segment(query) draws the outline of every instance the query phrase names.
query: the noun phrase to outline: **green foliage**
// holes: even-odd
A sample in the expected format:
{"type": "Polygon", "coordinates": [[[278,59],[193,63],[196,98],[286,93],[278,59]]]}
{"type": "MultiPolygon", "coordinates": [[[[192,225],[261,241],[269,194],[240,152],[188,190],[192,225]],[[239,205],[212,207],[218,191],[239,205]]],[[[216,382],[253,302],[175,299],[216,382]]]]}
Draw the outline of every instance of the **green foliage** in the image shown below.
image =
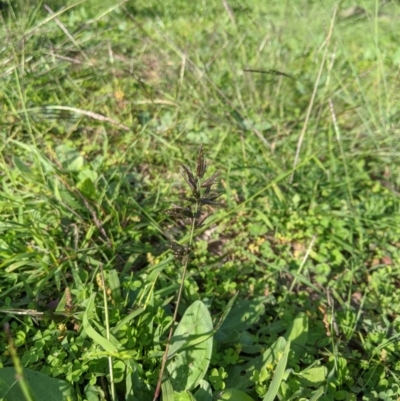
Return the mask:
{"type": "Polygon", "coordinates": [[[18,0],[1,2],[0,159],[0,324],[9,325],[13,348],[5,332],[0,332],[1,395],[23,400],[13,373],[19,359],[35,398],[44,399],[36,385],[42,383],[60,399],[64,390],[79,401],[127,400],[138,401],[154,398],[166,344],[170,342],[160,394],[164,400],[390,400],[400,398],[399,321],[400,203],[398,52],[398,3],[392,2],[302,2],[223,1],[185,2],[180,0],[120,2],[87,0],[81,2],[50,0],[45,3],[18,0]],[[189,169],[198,148],[196,170],[189,169]],[[189,195],[180,187],[189,185],[189,195]]]}
{"type": "MultiPolygon", "coordinates": [[[[52,378],[47,375],[36,372],[29,369],[24,369],[24,375],[32,395],[33,399],[37,400],[44,399],[51,401],[72,401],[76,400],[76,396],[72,387],[64,381],[52,378]]],[[[14,368],[2,368],[0,371],[0,399],[7,401],[20,401],[25,399],[24,395],[19,385],[16,372],[14,368]]]]}
{"type": "Polygon", "coordinates": [[[167,365],[171,383],[175,391],[191,390],[197,386],[206,374],[211,357],[213,342],[213,327],[211,317],[207,308],[201,301],[195,301],[186,311],[172,337],[172,345],[169,350],[168,357],[173,360],[167,365]]]}

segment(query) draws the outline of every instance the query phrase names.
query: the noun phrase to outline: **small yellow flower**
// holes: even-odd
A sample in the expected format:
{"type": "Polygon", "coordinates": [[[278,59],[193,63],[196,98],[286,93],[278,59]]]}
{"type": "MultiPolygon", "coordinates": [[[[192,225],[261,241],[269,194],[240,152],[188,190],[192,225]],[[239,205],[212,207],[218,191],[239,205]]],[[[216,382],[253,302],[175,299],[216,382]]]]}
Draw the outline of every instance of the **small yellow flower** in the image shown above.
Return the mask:
{"type": "Polygon", "coordinates": [[[155,259],[153,255],[149,252],[146,254],[146,258],[148,262],[150,265],[154,265],[155,263],[155,259]]]}

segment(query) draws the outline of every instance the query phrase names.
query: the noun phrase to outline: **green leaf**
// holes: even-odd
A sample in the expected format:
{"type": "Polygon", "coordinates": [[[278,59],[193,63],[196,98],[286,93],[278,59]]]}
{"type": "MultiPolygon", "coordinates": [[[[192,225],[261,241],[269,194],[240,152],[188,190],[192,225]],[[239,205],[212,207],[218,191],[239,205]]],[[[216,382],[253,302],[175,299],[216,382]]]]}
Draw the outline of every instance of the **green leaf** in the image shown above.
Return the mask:
{"type": "Polygon", "coordinates": [[[194,394],[196,401],[212,401],[213,398],[211,386],[206,380],[201,380],[199,383],[199,387],[195,394],[194,394]]]}
{"type": "Polygon", "coordinates": [[[94,300],[97,293],[93,293],[90,298],[83,316],[82,325],[87,335],[91,338],[105,350],[111,354],[117,353],[118,351],[115,345],[108,340],[104,337],[99,334],[92,326],[89,322],[88,313],[92,312],[94,305],[94,300]]]}
{"type": "Polygon", "coordinates": [[[101,401],[99,397],[99,390],[94,386],[90,385],[85,388],[85,392],[86,400],[89,401],[101,401]]]}
{"type": "Polygon", "coordinates": [[[245,330],[255,324],[263,313],[266,311],[263,303],[261,298],[257,298],[250,300],[244,299],[237,302],[234,306],[216,334],[216,340],[219,342],[224,342],[231,338],[232,333],[235,331],[239,332],[245,330]]]}
{"type": "Polygon", "coordinates": [[[216,329],[219,329],[224,322],[231,311],[239,293],[240,292],[236,292],[234,296],[230,299],[223,312],[221,317],[218,322],[216,329]]]}
{"type": "Polygon", "coordinates": [[[16,140],[11,139],[9,140],[12,144],[13,143],[26,151],[30,154],[36,157],[44,171],[48,173],[53,172],[55,172],[55,168],[52,164],[36,147],[16,140]]]}
{"type": "Polygon", "coordinates": [[[77,150],[70,147],[66,145],[60,145],[56,147],[56,153],[63,167],[64,168],[69,171],[79,171],[84,165],[84,159],[77,150]]]}
{"type": "Polygon", "coordinates": [[[309,401],[316,401],[323,395],[325,391],[324,386],[322,386],[320,387],[312,393],[309,399],[309,401]]]}
{"type": "Polygon", "coordinates": [[[233,401],[254,401],[254,399],[244,392],[236,389],[227,389],[223,391],[223,392],[219,397],[220,400],[233,401]]]}
{"type": "Polygon", "coordinates": [[[195,387],[203,378],[207,371],[210,361],[212,351],[213,337],[212,339],[213,327],[211,317],[207,308],[202,301],[195,301],[186,311],[175,332],[172,338],[170,351],[168,357],[173,359],[168,363],[167,367],[174,390],[179,391],[189,390],[195,387]]]}
{"type": "Polygon", "coordinates": [[[115,327],[111,329],[111,331],[115,336],[121,328],[126,325],[132,320],[136,317],[141,314],[145,311],[145,308],[141,307],[138,308],[130,313],[126,317],[119,321],[119,322],[115,327]]]}
{"type": "Polygon", "coordinates": [[[271,383],[267,393],[262,401],[274,401],[275,398],[278,392],[284,376],[286,368],[289,353],[290,349],[290,341],[288,341],[285,348],[284,352],[276,367],[271,383]]]}
{"type": "Polygon", "coordinates": [[[285,335],[286,340],[292,343],[292,349],[295,353],[297,358],[301,356],[304,353],[305,349],[304,347],[307,341],[308,335],[308,316],[304,313],[299,313],[295,318],[287,331],[285,335]]]}
{"type": "Polygon", "coordinates": [[[114,383],[118,383],[122,382],[125,376],[126,368],[126,367],[125,363],[121,360],[117,360],[119,359],[113,361],[113,367],[114,379],[114,383]]]}
{"type": "Polygon", "coordinates": [[[326,366],[318,366],[306,369],[296,375],[300,380],[301,384],[305,387],[316,387],[320,385],[326,380],[328,371],[326,366]]]}
{"type": "Polygon", "coordinates": [[[163,381],[163,382],[161,386],[162,396],[162,401],[174,401],[174,393],[172,385],[170,381],[168,380],[163,381]]]}
{"type": "Polygon", "coordinates": [[[290,326],[285,335],[286,340],[301,345],[305,345],[307,340],[308,330],[308,318],[306,314],[302,312],[297,315],[290,326]]]}
{"type": "MultiPolygon", "coordinates": [[[[74,389],[66,382],[61,380],[52,378],[44,374],[28,369],[24,369],[24,377],[27,382],[35,400],[58,401],[75,401],[76,397],[74,389]]],[[[25,399],[22,393],[16,377],[16,373],[14,368],[2,368],[0,371],[0,399],[6,401],[23,401],[25,399]]]]}
{"type": "Polygon", "coordinates": [[[191,393],[187,392],[178,392],[180,393],[175,392],[174,395],[174,401],[197,401],[191,393]]]}
{"type": "Polygon", "coordinates": [[[32,172],[31,168],[22,161],[19,157],[15,156],[14,155],[13,160],[14,164],[23,176],[24,175],[31,175],[32,173],[32,172]]]}
{"type": "Polygon", "coordinates": [[[125,361],[127,366],[126,375],[126,389],[125,398],[120,398],[126,400],[133,401],[137,401],[149,399],[152,399],[153,392],[141,378],[145,375],[144,371],[141,365],[132,358],[125,361]]]}
{"type": "Polygon", "coordinates": [[[255,370],[260,371],[267,365],[272,365],[278,359],[278,355],[284,352],[286,344],[285,338],[281,337],[260,356],[251,360],[243,365],[236,365],[229,369],[227,367],[228,377],[226,381],[226,386],[229,388],[242,389],[246,389],[253,386],[255,384],[250,379],[255,370]]]}
{"type": "Polygon", "coordinates": [[[226,387],[225,383],[225,379],[226,379],[228,375],[225,371],[223,367],[219,367],[221,368],[214,368],[212,369],[210,374],[209,374],[208,378],[212,385],[215,390],[221,390],[225,388],[226,387]]]}
{"type": "Polygon", "coordinates": [[[84,169],[84,170],[78,172],[78,179],[77,188],[86,196],[92,199],[94,199],[96,195],[96,188],[95,183],[98,177],[98,175],[95,171],[88,169],[84,169]]]}
{"type": "Polygon", "coordinates": [[[94,198],[96,194],[96,190],[95,186],[93,182],[90,178],[86,178],[83,180],[78,182],[77,184],[77,188],[86,196],[92,199],[94,198]]]}
{"type": "Polygon", "coordinates": [[[110,288],[113,301],[117,304],[118,304],[122,301],[121,296],[121,287],[118,272],[113,269],[108,272],[108,281],[110,288]]]}

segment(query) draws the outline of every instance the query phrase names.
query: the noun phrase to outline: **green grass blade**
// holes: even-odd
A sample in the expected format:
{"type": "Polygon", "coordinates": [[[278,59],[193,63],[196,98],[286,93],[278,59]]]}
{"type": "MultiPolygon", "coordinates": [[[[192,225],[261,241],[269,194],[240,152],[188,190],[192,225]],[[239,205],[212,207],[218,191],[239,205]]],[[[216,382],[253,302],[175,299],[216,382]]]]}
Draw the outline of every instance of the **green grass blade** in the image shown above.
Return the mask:
{"type": "Polygon", "coordinates": [[[169,357],[174,356],[167,366],[174,389],[178,391],[183,391],[192,389],[202,380],[206,373],[209,365],[212,351],[213,341],[212,335],[213,331],[213,327],[210,313],[202,301],[195,301],[186,311],[173,336],[171,342],[169,357]]]}
{"type": "Polygon", "coordinates": [[[83,318],[82,322],[83,328],[88,336],[94,340],[98,344],[106,351],[109,353],[114,354],[118,352],[118,350],[115,345],[114,345],[108,340],[104,337],[99,334],[92,326],[89,321],[88,314],[93,311],[94,307],[94,301],[97,293],[93,293],[89,299],[83,318]]]}
{"type": "Polygon", "coordinates": [[[285,373],[288,357],[290,349],[290,340],[286,345],[285,349],[281,358],[278,363],[274,373],[274,375],[267,393],[263,399],[263,401],[273,401],[278,393],[281,384],[285,373]]]}

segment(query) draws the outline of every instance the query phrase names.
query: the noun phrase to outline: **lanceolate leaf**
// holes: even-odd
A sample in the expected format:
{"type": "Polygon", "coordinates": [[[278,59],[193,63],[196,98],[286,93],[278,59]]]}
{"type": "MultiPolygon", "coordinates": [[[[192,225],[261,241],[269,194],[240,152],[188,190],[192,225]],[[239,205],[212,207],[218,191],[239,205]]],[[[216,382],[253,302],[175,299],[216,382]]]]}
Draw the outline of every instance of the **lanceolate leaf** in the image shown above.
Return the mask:
{"type": "Polygon", "coordinates": [[[186,311],[172,338],[170,350],[168,356],[171,359],[167,366],[171,383],[175,391],[179,392],[195,388],[203,378],[207,371],[210,361],[212,350],[213,337],[212,339],[213,327],[211,317],[207,308],[202,301],[195,301],[186,311]]]}
{"type": "Polygon", "coordinates": [[[98,333],[92,326],[89,321],[88,314],[92,312],[92,308],[94,308],[94,300],[97,293],[93,293],[87,305],[86,310],[83,316],[82,324],[83,328],[88,336],[98,344],[106,351],[110,353],[117,353],[118,351],[117,347],[113,344],[107,339],[98,333]]]}
{"type": "MultiPolygon", "coordinates": [[[[35,400],[58,401],[76,401],[76,395],[74,390],[67,382],[47,376],[45,374],[28,369],[23,369],[24,377],[27,382],[35,400]]],[[[21,391],[17,378],[16,372],[14,368],[2,368],[0,371],[0,399],[7,401],[24,401],[25,397],[21,391]]]]}
{"type": "Polygon", "coordinates": [[[290,349],[290,341],[288,341],[282,356],[278,363],[276,368],[269,388],[267,393],[262,401],[274,401],[275,398],[278,392],[284,376],[287,364],[288,356],[290,349]]]}
{"type": "Polygon", "coordinates": [[[301,356],[305,351],[304,347],[307,341],[308,335],[308,316],[304,313],[299,313],[295,318],[287,331],[285,335],[286,340],[292,342],[292,349],[296,354],[297,357],[301,356]]]}

